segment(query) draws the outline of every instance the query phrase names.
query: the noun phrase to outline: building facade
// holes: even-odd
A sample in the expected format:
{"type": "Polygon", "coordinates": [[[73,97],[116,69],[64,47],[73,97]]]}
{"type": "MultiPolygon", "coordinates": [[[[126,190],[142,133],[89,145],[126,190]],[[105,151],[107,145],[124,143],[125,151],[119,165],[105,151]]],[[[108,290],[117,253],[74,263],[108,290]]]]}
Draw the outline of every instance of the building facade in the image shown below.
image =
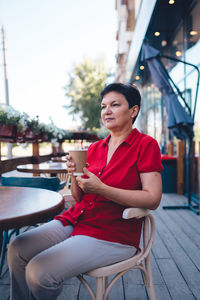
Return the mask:
{"type": "MultiPolygon", "coordinates": [[[[118,44],[116,82],[124,82],[137,85],[142,94],[142,99],[141,117],[138,125],[140,130],[153,136],[157,139],[164,150],[169,141],[173,139],[168,130],[167,125],[167,114],[165,104],[159,91],[153,82],[150,72],[146,64],[141,62],[141,51],[144,41],[159,50],[161,54],[173,58],[192,64],[200,68],[200,0],[116,0],[116,8],[118,12],[118,29],[117,36],[118,44]]],[[[181,93],[191,110],[191,114],[194,118],[195,123],[194,128],[195,135],[194,139],[200,141],[200,97],[196,98],[197,81],[198,77],[195,68],[184,63],[167,58],[161,58],[162,63],[181,93]]]]}

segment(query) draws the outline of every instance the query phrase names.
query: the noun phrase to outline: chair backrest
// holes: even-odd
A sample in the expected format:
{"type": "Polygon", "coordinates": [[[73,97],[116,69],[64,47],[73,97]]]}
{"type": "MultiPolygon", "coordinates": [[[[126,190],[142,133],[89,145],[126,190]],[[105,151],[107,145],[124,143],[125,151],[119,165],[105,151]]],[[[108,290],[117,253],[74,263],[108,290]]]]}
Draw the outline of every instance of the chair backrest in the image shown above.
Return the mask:
{"type": "Polygon", "coordinates": [[[49,190],[54,191],[58,191],[60,188],[60,182],[59,178],[55,177],[43,178],[45,177],[19,177],[9,176],[5,173],[3,173],[1,177],[1,185],[4,186],[14,186],[27,187],[40,188],[49,190]]]}
{"type": "Polygon", "coordinates": [[[149,295],[149,300],[156,300],[155,288],[154,288],[152,271],[150,259],[150,252],[152,247],[155,234],[155,225],[153,217],[148,209],[134,208],[126,208],[123,213],[123,219],[138,218],[143,218],[143,227],[142,229],[143,239],[141,239],[141,249],[136,252],[132,257],[116,263],[102,267],[97,268],[85,273],[85,274],[96,278],[96,296],[94,293],[86,279],[82,274],[76,277],[83,283],[86,288],[91,296],[92,300],[106,300],[110,291],[119,278],[132,269],[139,269],[142,271],[144,278],[144,282],[147,288],[149,295]],[[111,275],[115,275],[108,283],[107,277],[111,275]]]}

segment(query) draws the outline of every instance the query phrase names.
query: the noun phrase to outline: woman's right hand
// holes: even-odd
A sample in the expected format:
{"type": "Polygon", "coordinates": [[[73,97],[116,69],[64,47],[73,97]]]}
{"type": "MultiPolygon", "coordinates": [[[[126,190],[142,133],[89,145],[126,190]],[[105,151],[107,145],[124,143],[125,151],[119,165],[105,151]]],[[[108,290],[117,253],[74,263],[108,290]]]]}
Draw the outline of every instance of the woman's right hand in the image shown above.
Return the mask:
{"type": "Polygon", "coordinates": [[[66,163],[69,176],[75,176],[73,175],[76,170],[76,166],[74,161],[73,161],[71,156],[70,155],[66,155],[66,157],[65,157],[67,161],[66,163]]]}
{"type": "Polygon", "coordinates": [[[80,202],[82,198],[83,193],[78,184],[76,180],[76,176],[75,178],[74,173],[76,171],[76,167],[75,163],[70,155],[66,155],[66,160],[67,160],[66,164],[69,176],[72,176],[71,181],[71,188],[72,196],[75,198],[76,202],[80,202]]]}

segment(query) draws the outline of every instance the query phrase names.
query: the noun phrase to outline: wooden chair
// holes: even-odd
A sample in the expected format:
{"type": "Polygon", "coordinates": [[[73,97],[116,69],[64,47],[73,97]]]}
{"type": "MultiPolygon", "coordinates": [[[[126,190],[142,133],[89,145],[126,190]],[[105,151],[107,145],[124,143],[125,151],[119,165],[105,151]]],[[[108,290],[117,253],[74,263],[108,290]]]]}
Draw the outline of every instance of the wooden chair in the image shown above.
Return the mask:
{"type": "Polygon", "coordinates": [[[155,226],[154,219],[149,210],[145,209],[133,208],[128,208],[124,210],[122,218],[126,219],[133,218],[144,218],[142,231],[143,241],[141,248],[133,257],[117,263],[103,267],[97,268],[86,273],[81,275],[77,276],[78,278],[84,285],[88,291],[92,299],[93,300],[107,300],[109,292],[118,279],[123,275],[130,270],[135,269],[140,269],[143,274],[144,278],[144,282],[147,288],[150,300],[156,300],[156,296],[153,281],[152,271],[150,259],[150,252],[152,247],[155,234],[155,226]],[[96,295],[93,291],[84,277],[84,275],[88,275],[92,277],[96,278],[96,295]],[[108,276],[112,275],[115,274],[112,280],[108,284],[108,276]]]}
{"type": "Polygon", "coordinates": [[[57,179],[58,177],[61,182],[64,181],[65,181],[67,186],[69,186],[70,175],[69,177],[68,173],[59,173],[56,175],[57,179]]]}
{"type": "Polygon", "coordinates": [[[71,192],[68,192],[68,194],[63,194],[63,198],[65,202],[65,208],[68,209],[75,205],[76,201],[75,200],[71,194],[71,192]]]}

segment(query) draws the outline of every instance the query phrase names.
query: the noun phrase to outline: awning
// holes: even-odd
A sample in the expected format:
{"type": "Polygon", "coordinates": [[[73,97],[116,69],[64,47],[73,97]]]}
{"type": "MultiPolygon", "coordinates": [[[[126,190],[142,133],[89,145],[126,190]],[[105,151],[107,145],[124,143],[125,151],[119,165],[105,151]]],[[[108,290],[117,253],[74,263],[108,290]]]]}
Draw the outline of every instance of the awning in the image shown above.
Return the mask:
{"type": "Polygon", "coordinates": [[[170,83],[168,74],[159,58],[160,52],[156,49],[147,44],[144,43],[142,48],[141,59],[142,61],[146,61],[152,76],[152,80],[159,89],[162,94],[164,101],[165,101],[168,115],[168,127],[172,135],[177,137],[179,139],[184,140],[188,138],[192,139],[193,135],[193,126],[194,122],[191,116],[181,104],[170,83]]]}

